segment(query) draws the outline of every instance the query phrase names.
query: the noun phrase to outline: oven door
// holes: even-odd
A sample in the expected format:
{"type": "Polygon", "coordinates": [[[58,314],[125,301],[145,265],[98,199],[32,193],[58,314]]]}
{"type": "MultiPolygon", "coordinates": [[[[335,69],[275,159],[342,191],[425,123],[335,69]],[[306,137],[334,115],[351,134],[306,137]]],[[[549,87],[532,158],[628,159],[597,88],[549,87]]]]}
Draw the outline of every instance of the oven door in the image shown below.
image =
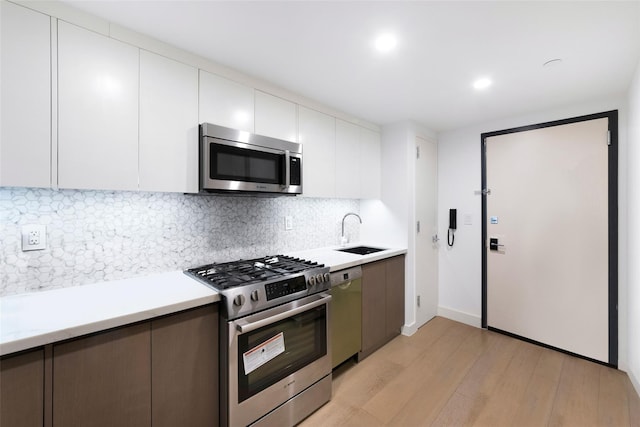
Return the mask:
{"type": "MultiPolygon", "coordinates": [[[[319,293],[256,314],[232,321],[227,324],[229,341],[228,366],[227,425],[236,426],[250,424],[331,374],[331,352],[329,336],[329,305],[331,295],[319,293]]],[[[320,405],[330,398],[330,394],[320,405]]]]}

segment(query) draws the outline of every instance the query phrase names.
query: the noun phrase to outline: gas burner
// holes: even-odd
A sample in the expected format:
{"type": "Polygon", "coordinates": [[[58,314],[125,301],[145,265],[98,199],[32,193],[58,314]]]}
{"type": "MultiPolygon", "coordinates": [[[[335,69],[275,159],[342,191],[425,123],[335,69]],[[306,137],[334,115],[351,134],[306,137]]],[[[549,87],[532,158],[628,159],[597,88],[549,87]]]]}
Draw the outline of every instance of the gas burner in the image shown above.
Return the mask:
{"type": "Polygon", "coordinates": [[[187,270],[186,273],[197,277],[208,282],[217,289],[226,289],[231,287],[247,285],[253,283],[270,280],[284,275],[299,273],[312,268],[323,267],[317,263],[287,256],[279,255],[249,260],[242,260],[231,262],[216,264],[211,264],[187,270]]]}
{"type": "Polygon", "coordinates": [[[186,270],[185,274],[193,277],[218,291],[224,300],[225,314],[226,318],[233,318],[255,312],[318,292],[324,291],[330,288],[329,268],[315,262],[293,257],[281,255],[277,255],[254,259],[215,264],[210,264],[186,270]]]}

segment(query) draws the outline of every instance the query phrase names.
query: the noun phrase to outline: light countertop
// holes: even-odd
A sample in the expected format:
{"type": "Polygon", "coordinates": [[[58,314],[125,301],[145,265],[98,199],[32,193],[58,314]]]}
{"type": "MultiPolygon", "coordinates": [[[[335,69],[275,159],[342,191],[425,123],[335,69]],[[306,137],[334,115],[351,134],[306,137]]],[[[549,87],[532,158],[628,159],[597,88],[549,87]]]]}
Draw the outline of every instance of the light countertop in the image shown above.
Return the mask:
{"type": "MultiPolygon", "coordinates": [[[[144,320],[219,301],[221,296],[214,290],[185,275],[182,271],[140,277],[24,294],[0,297],[0,356],[144,320]]],[[[393,248],[367,255],[358,255],[339,251],[340,246],[291,252],[286,254],[328,265],[332,272],[407,253],[406,249],[393,248]]],[[[355,247],[363,244],[350,244],[345,247],[355,247]]],[[[384,246],[364,244],[365,246],[380,247],[384,246]]]]}
{"type": "Polygon", "coordinates": [[[343,247],[337,246],[307,250],[293,252],[285,254],[314,261],[329,266],[331,272],[337,271],[359,265],[364,264],[407,253],[407,249],[395,248],[387,248],[383,246],[375,244],[352,243],[343,247]],[[366,255],[359,255],[340,251],[338,250],[357,246],[366,246],[384,249],[386,250],[366,255]]]}
{"type": "Polygon", "coordinates": [[[147,276],[31,293],[7,296],[0,298],[0,355],[3,355],[107,329],[172,313],[218,301],[220,297],[216,291],[187,276],[181,271],[147,276]]]}

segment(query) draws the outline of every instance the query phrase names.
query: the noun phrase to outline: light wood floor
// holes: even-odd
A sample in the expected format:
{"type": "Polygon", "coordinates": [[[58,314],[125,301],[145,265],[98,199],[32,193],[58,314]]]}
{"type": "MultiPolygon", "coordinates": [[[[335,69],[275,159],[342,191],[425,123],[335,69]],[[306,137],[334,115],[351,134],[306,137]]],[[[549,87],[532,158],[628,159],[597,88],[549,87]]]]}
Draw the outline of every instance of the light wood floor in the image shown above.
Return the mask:
{"type": "Polygon", "coordinates": [[[495,333],[475,328],[436,316],[411,337],[400,336],[360,363],[349,362],[334,371],[333,399],[304,421],[301,427],[328,426],[489,426],[493,427],[508,426],[640,426],[640,401],[626,373],[495,333]]]}

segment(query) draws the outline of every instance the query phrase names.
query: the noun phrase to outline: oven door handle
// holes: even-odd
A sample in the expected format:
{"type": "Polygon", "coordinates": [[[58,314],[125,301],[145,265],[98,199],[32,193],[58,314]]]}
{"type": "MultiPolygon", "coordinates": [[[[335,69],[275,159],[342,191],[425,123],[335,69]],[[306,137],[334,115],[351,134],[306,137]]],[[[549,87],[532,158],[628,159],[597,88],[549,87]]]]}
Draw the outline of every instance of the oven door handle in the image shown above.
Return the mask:
{"type": "Polygon", "coordinates": [[[276,322],[290,317],[308,310],[322,305],[327,303],[331,300],[331,296],[327,294],[319,294],[319,299],[317,300],[275,315],[270,317],[253,322],[247,322],[246,320],[242,319],[236,322],[236,329],[241,333],[247,333],[276,322]]]}

